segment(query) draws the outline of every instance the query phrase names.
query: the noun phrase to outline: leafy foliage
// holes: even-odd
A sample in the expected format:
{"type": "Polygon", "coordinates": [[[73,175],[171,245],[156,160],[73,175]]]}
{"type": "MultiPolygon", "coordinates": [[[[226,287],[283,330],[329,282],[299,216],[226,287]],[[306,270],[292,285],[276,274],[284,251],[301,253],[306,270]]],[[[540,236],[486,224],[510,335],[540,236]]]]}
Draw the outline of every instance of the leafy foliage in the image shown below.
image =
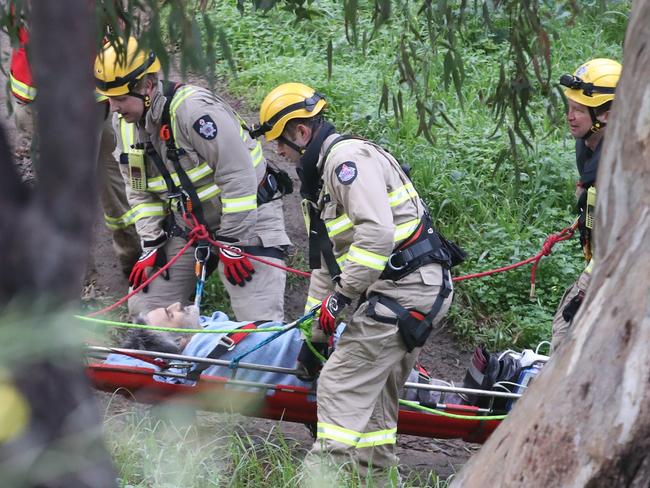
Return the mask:
{"type": "MultiPolygon", "coordinates": [[[[573,190],[575,178],[573,140],[566,136],[561,112],[562,98],[553,81],[591,57],[599,56],[619,58],[628,3],[618,2],[608,14],[593,16],[539,2],[535,11],[545,19],[548,32],[548,59],[540,61],[540,77],[548,82],[544,89],[534,73],[528,82],[525,118],[515,130],[515,118],[498,101],[494,88],[517,60],[508,60],[510,27],[524,13],[491,10],[489,27],[481,9],[464,8],[461,30],[435,56],[432,49],[405,35],[415,29],[420,37],[443,34],[426,28],[426,23],[412,4],[400,5],[377,31],[371,5],[357,3],[357,19],[353,29],[347,2],[322,1],[317,4],[321,14],[301,23],[281,8],[247,13],[242,16],[234,4],[224,3],[206,14],[221,21],[236,61],[237,77],[233,78],[224,62],[215,69],[229,90],[257,107],[268,91],[283,82],[302,81],[328,96],[328,116],[342,132],[355,133],[379,142],[412,167],[415,183],[429,205],[438,228],[468,250],[471,258],[455,273],[465,274],[503,266],[538,253],[547,235],[571,224],[574,218],[573,190]],[[519,150],[521,135],[531,125],[537,136],[528,138],[528,150],[519,150]],[[427,90],[426,97],[415,94],[409,84],[427,90]],[[495,131],[495,112],[503,119],[503,128],[495,131]],[[455,75],[448,65],[463,61],[455,75]],[[459,97],[454,76],[462,87],[459,97]]],[[[565,288],[575,279],[584,265],[576,240],[557,245],[552,256],[543,259],[537,274],[537,299],[529,300],[529,267],[482,279],[459,283],[452,315],[456,332],[469,343],[484,341],[494,348],[510,345],[527,346],[549,337],[552,314],[565,288]]],[[[461,25],[458,8],[445,18],[450,24],[461,25]]]]}
{"type": "MultiPolygon", "coordinates": [[[[182,69],[199,70],[222,79],[230,91],[257,106],[267,92],[279,83],[298,80],[313,86],[328,96],[328,115],[342,132],[358,133],[384,145],[413,167],[414,179],[440,229],[468,250],[471,258],[456,272],[468,274],[527,258],[539,250],[546,235],[570,224],[574,217],[572,190],[574,177],[572,141],[564,135],[562,116],[563,96],[554,80],[594,56],[619,58],[630,1],[598,0],[552,2],[544,0],[473,0],[372,1],[245,0],[175,2],[171,0],[124,0],[119,10],[111,0],[97,1],[99,25],[110,24],[109,40],[135,33],[168,64],[168,44],[181,51],[182,69]]],[[[560,244],[552,257],[543,259],[538,275],[538,298],[529,302],[527,268],[486,279],[464,282],[457,287],[457,306],[453,312],[457,332],[468,341],[485,340],[494,348],[508,344],[527,345],[549,336],[551,315],[565,287],[577,276],[582,265],[577,244],[560,244]]],[[[214,298],[206,303],[223,308],[226,301],[215,280],[208,285],[214,298]]]]}

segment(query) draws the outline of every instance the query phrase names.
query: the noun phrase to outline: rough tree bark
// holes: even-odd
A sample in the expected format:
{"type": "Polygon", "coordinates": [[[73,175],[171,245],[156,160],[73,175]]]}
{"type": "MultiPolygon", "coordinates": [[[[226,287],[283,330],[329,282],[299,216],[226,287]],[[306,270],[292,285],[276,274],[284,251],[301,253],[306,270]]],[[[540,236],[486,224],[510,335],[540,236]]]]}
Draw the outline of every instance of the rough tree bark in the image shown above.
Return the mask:
{"type": "Polygon", "coordinates": [[[61,320],[67,307],[77,300],[86,263],[96,202],[95,177],[99,119],[91,68],[95,50],[95,21],[93,3],[86,0],[33,1],[30,22],[32,66],[38,91],[36,104],[40,160],[36,166],[37,184],[33,190],[22,184],[13,164],[4,133],[0,127],[0,251],[0,398],[12,400],[19,407],[29,404],[22,412],[28,422],[11,427],[11,421],[22,418],[12,408],[0,412],[0,482],[4,486],[77,487],[116,486],[116,474],[101,439],[101,420],[81,364],[78,346],[66,331],[70,329],[70,315],[61,320]]]}
{"type": "Polygon", "coordinates": [[[597,210],[595,272],[573,332],[507,419],[456,477],[452,486],[459,487],[647,487],[650,480],[650,280],[650,2],[638,0],[633,5],[624,48],[623,73],[600,167],[597,210]]]}

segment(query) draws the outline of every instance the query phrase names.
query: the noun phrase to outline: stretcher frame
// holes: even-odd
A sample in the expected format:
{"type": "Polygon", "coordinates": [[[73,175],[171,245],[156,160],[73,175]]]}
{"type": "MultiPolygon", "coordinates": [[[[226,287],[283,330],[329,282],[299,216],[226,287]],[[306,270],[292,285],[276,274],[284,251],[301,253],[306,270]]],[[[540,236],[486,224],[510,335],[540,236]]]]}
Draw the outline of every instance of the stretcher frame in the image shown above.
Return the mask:
{"type": "MultiPolygon", "coordinates": [[[[88,346],[86,373],[92,384],[98,390],[110,393],[118,393],[137,402],[146,404],[175,403],[206,411],[237,413],[247,416],[316,425],[316,391],[304,387],[288,385],[262,383],[237,380],[235,368],[231,378],[203,374],[195,385],[167,383],[155,380],[153,376],[163,376],[187,379],[185,374],[160,371],[150,368],[110,364],[100,361],[110,353],[164,360],[179,361],[186,365],[201,363],[212,365],[229,366],[231,361],[150,351],[88,346]]],[[[473,418],[453,418],[423,411],[400,407],[397,433],[431,438],[462,439],[468,442],[483,443],[499,424],[500,420],[480,419],[494,414],[491,410],[468,405],[438,404],[436,408],[444,412],[473,418]]],[[[521,395],[515,393],[461,388],[453,386],[407,383],[404,387],[452,393],[477,395],[517,400],[521,395]]],[[[297,370],[249,363],[238,363],[237,368],[283,373],[295,375],[297,370]]]]}

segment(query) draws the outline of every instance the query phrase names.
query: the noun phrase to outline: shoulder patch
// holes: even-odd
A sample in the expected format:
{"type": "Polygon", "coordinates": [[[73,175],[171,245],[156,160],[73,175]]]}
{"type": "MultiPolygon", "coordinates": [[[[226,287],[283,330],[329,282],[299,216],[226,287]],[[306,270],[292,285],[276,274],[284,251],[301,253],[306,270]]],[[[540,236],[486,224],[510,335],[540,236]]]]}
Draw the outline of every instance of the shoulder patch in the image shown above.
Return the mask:
{"type": "Polygon", "coordinates": [[[203,138],[207,140],[211,140],[215,138],[217,134],[217,128],[216,124],[213,120],[209,115],[204,115],[195,121],[193,125],[193,129],[203,138]]]}
{"type": "Polygon", "coordinates": [[[341,184],[349,185],[356,179],[358,172],[357,168],[355,163],[351,161],[346,161],[338,166],[335,170],[336,175],[341,184]]]}

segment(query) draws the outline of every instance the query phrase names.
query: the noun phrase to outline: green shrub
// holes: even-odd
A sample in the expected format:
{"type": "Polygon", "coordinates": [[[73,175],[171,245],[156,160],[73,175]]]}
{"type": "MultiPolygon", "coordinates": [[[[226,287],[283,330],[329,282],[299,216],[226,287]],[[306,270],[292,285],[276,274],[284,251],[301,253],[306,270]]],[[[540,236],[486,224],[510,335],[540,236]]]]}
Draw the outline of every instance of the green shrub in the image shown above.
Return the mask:
{"type": "MultiPolygon", "coordinates": [[[[349,45],[345,35],[342,5],[332,0],[324,0],[310,5],[320,13],[308,21],[296,21],[291,13],[279,8],[267,12],[249,11],[240,16],[235,1],[219,2],[211,14],[212,21],[224,29],[236,63],[236,76],[229,72],[226,61],[215,69],[231,93],[244,99],[255,112],[267,92],[280,83],[297,80],[314,87],[329,98],[328,116],[342,132],[349,132],[376,140],[413,168],[412,175],[440,231],[466,248],[470,258],[453,273],[466,274],[503,266],[529,257],[539,252],[546,236],[571,224],[574,216],[573,189],[576,176],[573,142],[549,97],[555,97],[556,107],[563,105],[555,88],[547,98],[539,96],[530,102],[530,117],[537,136],[530,151],[520,147],[516,158],[512,156],[505,126],[496,132],[490,93],[498,78],[500,62],[504,54],[508,18],[495,16],[495,32],[488,32],[480,16],[468,7],[468,20],[459,42],[465,68],[464,101],[462,108],[453,88],[444,89],[442,54],[425,52],[418,53],[431,59],[430,91],[455,128],[440,120],[433,146],[417,135],[418,121],[414,101],[400,82],[394,63],[404,10],[393,9],[393,17],[365,47],[349,45]],[[392,113],[378,112],[382,83],[403,94],[402,115],[398,122],[392,113]],[[330,40],[333,47],[332,79],[327,78],[326,49],[330,40]]],[[[456,332],[467,342],[486,341],[494,348],[507,345],[528,346],[549,338],[551,317],[565,287],[575,279],[584,265],[576,239],[558,245],[551,256],[543,259],[538,273],[536,301],[529,301],[529,267],[492,277],[458,283],[456,307],[451,311],[456,332]]],[[[589,5],[573,20],[563,8],[544,1],[542,13],[549,27],[554,80],[593,56],[619,58],[630,2],[608,2],[609,10],[597,15],[589,5]]],[[[358,33],[371,28],[367,5],[363,4],[358,33]]]]}

